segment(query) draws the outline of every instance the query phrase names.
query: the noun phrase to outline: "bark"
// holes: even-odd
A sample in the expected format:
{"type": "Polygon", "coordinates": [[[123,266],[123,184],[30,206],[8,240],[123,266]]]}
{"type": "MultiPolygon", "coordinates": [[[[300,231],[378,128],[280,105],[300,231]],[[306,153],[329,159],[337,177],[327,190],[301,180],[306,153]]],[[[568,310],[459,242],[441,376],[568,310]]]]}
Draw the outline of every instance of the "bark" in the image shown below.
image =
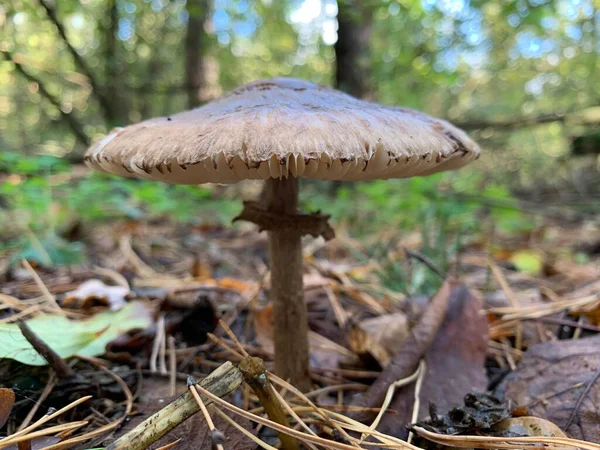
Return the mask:
{"type": "Polygon", "coordinates": [[[110,127],[123,125],[127,123],[127,107],[123,90],[123,85],[122,80],[123,74],[118,55],[118,44],[117,37],[119,17],[118,9],[116,0],[109,0],[107,3],[107,9],[108,23],[105,32],[105,77],[107,102],[108,106],[106,119],[110,127]]]}
{"type": "Polygon", "coordinates": [[[346,92],[355,97],[366,99],[371,99],[373,94],[370,79],[371,72],[370,67],[371,63],[369,59],[369,47],[372,31],[372,12],[367,8],[363,6],[356,0],[343,0],[338,2],[338,39],[334,46],[336,61],[336,77],[335,82],[336,88],[346,92]]]}
{"type": "MultiPolygon", "coordinates": [[[[373,100],[373,93],[370,79],[371,75],[369,54],[372,29],[372,12],[368,7],[361,5],[360,0],[338,0],[338,38],[334,46],[336,66],[335,71],[335,87],[355,97],[368,100],[373,100]]],[[[333,181],[330,185],[330,193],[335,195],[342,185],[342,181],[333,181]]]]}
{"type": "MultiPolygon", "coordinates": [[[[273,305],[274,321],[275,371],[281,378],[288,380],[299,389],[306,392],[310,389],[311,383],[309,367],[308,320],[303,288],[303,268],[301,232],[286,230],[269,230],[269,249],[271,273],[271,282],[270,299],[273,305]]],[[[268,179],[265,183],[265,195],[266,205],[269,212],[283,214],[296,214],[298,204],[298,179],[291,177],[287,179],[268,179]]]]}
{"type": "Polygon", "coordinates": [[[188,107],[191,108],[198,106],[204,99],[202,93],[205,89],[207,83],[205,69],[207,64],[205,60],[205,51],[207,47],[208,35],[206,31],[208,25],[210,4],[210,0],[188,0],[187,5],[187,10],[189,15],[187,32],[185,42],[185,58],[186,86],[188,101],[188,107]]]}

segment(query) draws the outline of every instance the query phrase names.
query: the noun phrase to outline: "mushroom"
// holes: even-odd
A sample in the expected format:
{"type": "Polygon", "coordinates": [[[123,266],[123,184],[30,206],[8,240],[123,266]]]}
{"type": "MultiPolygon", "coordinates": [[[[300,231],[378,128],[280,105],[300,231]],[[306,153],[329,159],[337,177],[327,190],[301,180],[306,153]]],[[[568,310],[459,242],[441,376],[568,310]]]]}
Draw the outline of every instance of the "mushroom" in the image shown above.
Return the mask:
{"type": "Polygon", "coordinates": [[[274,312],[275,372],[305,391],[310,387],[307,310],[303,298],[301,237],[308,234],[329,239],[335,235],[324,214],[303,214],[298,211],[298,178],[353,181],[413,177],[459,168],[479,157],[480,149],[464,132],[447,122],[407,108],[391,107],[363,101],[327,87],[297,79],[276,78],[256,81],[238,88],[226,95],[199,108],[167,117],[156,118],[115,130],[87,150],[85,161],[92,167],[109,173],[177,184],[234,183],[244,180],[265,180],[262,202],[245,202],[243,211],[237,219],[251,221],[268,232],[271,275],[270,297],[274,312]]]}

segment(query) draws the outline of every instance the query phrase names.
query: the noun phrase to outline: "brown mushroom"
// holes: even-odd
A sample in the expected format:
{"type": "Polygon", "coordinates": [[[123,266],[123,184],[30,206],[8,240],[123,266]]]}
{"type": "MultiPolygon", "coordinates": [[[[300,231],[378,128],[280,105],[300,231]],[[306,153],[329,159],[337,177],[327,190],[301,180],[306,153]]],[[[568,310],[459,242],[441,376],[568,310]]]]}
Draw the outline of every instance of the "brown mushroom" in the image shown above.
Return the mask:
{"type": "Polygon", "coordinates": [[[463,131],[444,121],[410,109],[384,106],[359,100],[333,89],[297,79],[277,78],[249,83],[202,107],[168,117],[157,118],[115,130],[88,150],[85,161],[92,167],[114,174],[179,184],[234,183],[249,179],[266,180],[263,202],[247,202],[239,219],[250,220],[269,232],[269,249],[272,286],[269,294],[274,308],[275,332],[275,371],[284,378],[288,378],[302,390],[310,387],[307,313],[303,298],[301,237],[305,234],[330,238],[334,236],[325,215],[298,213],[298,178],[353,181],[413,177],[462,167],[479,156],[480,149],[463,131]]]}

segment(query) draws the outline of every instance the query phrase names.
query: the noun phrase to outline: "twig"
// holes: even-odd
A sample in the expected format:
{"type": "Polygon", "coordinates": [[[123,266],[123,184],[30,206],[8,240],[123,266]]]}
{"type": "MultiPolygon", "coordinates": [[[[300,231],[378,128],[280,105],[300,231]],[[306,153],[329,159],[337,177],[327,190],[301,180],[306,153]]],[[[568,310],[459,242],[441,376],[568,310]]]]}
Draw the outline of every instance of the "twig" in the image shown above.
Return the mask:
{"type": "Polygon", "coordinates": [[[161,314],[161,320],[159,325],[161,329],[161,335],[159,357],[159,371],[163,374],[168,374],[167,366],[166,361],[166,340],[167,342],[166,325],[164,315],[161,314]]]}
{"type": "Polygon", "coordinates": [[[223,434],[215,427],[214,423],[195,386],[195,380],[191,377],[191,382],[188,382],[188,387],[190,391],[194,397],[207,423],[211,436],[213,449],[224,450],[223,445],[225,438],[223,434]]]}
{"type": "MultiPolygon", "coordinates": [[[[370,430],[376,430],[377,427],[383,416],[387,410],[393,398],[393,396],[396,390],[397,389],[413,382],[418,379],[420,375],[424,370],[425,363],[423,359],[422,359],[417,369],[414,373],[409,376],[395,382],[390,385],[387,391],[386,396],[377,416],[369,427],[370,430]]],[[[365,439],[367,435],[363,434],[361,441],[365,439]]]]}
{"type": "MultiPolygon", "coordinates": [[[[414,400],[413,409],[411,419],[411,423],[417,423],[420,407],[420,393],[427,369],[425,359],[421,360],[419,367],[420,372],[415,385],[414,400]]],[[[414,435],[412,431],[410,431],[407,440],[409,444],[411,443],[414,435]]]]}
{"type": "Polygon", "coordinates": [[[120,240],[119,245],[119,250],[123,253],[125,260],[131,264],[136,272],[143,278],[155,278],[160,275],[151,267],[147,264],[138,256],[133,248],[132,243],[132,239],[131,235],[123,235],[120,240]]]}
{"type": "Polygon", "coordinates": [[[472,448],[495,449],[518,449],[529,448],[536,449],[540,448],[540,444],[547,448],[551,445],[556,446],[589,450],[600,450],[600,444],[564,437],[530,436],[504,437],[480,436],[450,435],[444,435],[429,431],[421,427],[416,426],[412,428],[421,436],[431,441],[450,447],[472,448]]]}
{"type": "Polygon", "coordinates": [[[593,386],[600,377],[600,369],[598,369],[584,390],[578,398],[574,408],[565,425],[564,430],[567,431],[573,422],[574,419],[577,414],[580,407],[584,399],[587,395],[593,386]]]}
{"type": "MultiPolygon", "coordinates": [[[[239,368],[243,376],[246,383],[251,387],[258,398],[260,403],[264,408],[268,416],[271,420],[288,428],[290,425],[284,410],[282,406],[273,393],[274,390],[269,381],[264,363],[260,358],[252,357],[248,356],[240,363],[239,368]]],[[[278,433],[282,445],[285,450],[299,450],[299,445],[297,440],[283,433],[278,433]]]]}
{"type": "Polygon", "coordinates": [[[526,318],[522,320],[528,320],[551,324],[561,325],[571,327],[577,327],[584,330],[600,333],[600,327],[589,324],[581,323],[571,320],[557,318],[547,317],[541,317],[537,318],[526,318]]]}
{"type": "MultiPolygon", "coordinates": [[[[467,130],[471,130],[487,128],[502,129],[509,130],[540,125],[557,122],[560,123],[564,123],[569,120],[571,115],[575,115],[584,111],[567,111],[563,112],[554,112],[552,113],[529,117],[519,117],[511,119],[487,121],[488,120],[474,120],[469,122],[457,123],[455,121],[456,126],[467,130]]],[[[591,105],[586,108],[591,108],[595,105],[591,105]]],[[[582,122],[586,122],[584,119],[582,122]]]]}
{"type": "Polygon", "coordinates": [[[436,274],[444,281],[447,277],[447,273],[438,266],[429,258],[421,253],[414,250],[411,250],[407,248],[403,248],[406,255],[419,261],[422,263],[436,274]]]}
{"type": "Polygon", "coordinates": [[[101,276],[109,278],[116,284],[119,286],[124,287],[131,290],[129,283],[125,277],[119,273],[112,269],[97,266],[93,268],[93,272],[101,276]]]}
{"type": "Polygon", "coordinates": [[[551,399],[559,396],[563,394],[572,390],[577,389],[585,385],[585,383],[581,382],[574,385],[559,391],[546,396],[540,396],[535,400],[528,404],[524,405],[528,410],[532,408],[540,403],[544,403],[551,399]]]}
{"type": "Polygon", "coordinates": [[[18,326],[22,334],[35,350],[39,354],[43,357],[54,371],[59,379],[72,378],[75,374],[72,368],[52,349],[32,331],[24,321],[19,321],[18,326]]]}
{"type": "Polygon", "coordinates": [[[169,386],[170,396],[175,396],[176,392],[177,368],[176,359],[175,338],[173,336],[169,336],[168,340],[169,354],[169,386]]]}
{"type": "Polygon", "coordinates": [[[66,314],[60,307],[57,302],[56,299],[46,286],[40,277],[27,260],[23,258],[22,263],[26,269],[31,275],[42,294],[44,295],[50,305],[54,307],[59,314],[65,316],[66,314]]]}
{"type": "MultiPolygon", "coordinates": [[[[493,274],[500,285],[502,289],[514,308],[519,308],[519,303],[517,298],[500,269],[496,264],[491,261],[490,260],[489,264],[493,274]]],[[[522,323],[518,322],[516,325],[515,343],[515,347],[518,351],[522,349],[523,341],[523,336],[522,323]]]]}
{"type": "MultiPolygon", "coordinates": [[[[291,406],[287,403],[282,395],[276,389],[272,388],[272,391],[277,400],[296,421],[296,422],[310,434],[317,435],[298,415],[291,406]]],[[[307,444],[311,450],[319,450],[311,443],[307,443],[307,444]]]]}
{"type": "Polygon", "coordinates": [[[323,287],[323,289],[327,296],[335,316],[336,321],[341,329],[345,329],[344,328],[348,320],[348,314],[342,306],[340,301],[333,291],[331,286],[327,285],[323,287]]]}
{"type": "Polygon", "coordinates": [[[58,425],[23,435],[16,436],[12,435],[4,439],[0,440],[0,449],[5,448],[10,445],[17,444],[21,442],[32,440],[32,439],[57,433],[68,430],[76,429],[89,423],[86,421],[80,421],[78,422],[72,422],[60,425],[58,425]]]}
{"type": "Polygon", "coordinates": [[[51,414],[47,414],[31,425],[3,439],[0,439],[0,449],[10,445],[15,442],[14,439],[26,435],[31,436],[31,433],[45,423],[54,419],[58,417],[65,412],[92,398],[92,396],[85,396],[60,409],[61,410],[56,411],[51,414]]]}
{"type": "Polygon", "coordinates": [[[226,414],[217,408],[214,410],[225,420],[231,425],[238,429],[241,432],[261,447],[266,450],[278,450],[278,449],[266,443],[247,430],[236,422],[226,414]]]}
{"type": "Polygon", "coordinates": [[[340,433],[340,435],[348,441],[351,442],[354,447],[359,448],[359,445],[353,441],[350,435],[342,428],[329,419],[329,417],[324,413],[322,409],[318,407],[303,393],[294,386],[286,381],[271,373],[268,374],[270,381],[282,387],[287,388],[292,393],[307,403],[312,410],[322,418],[324,419],[327,424],[340,433]]]}
{"type": "Polygon", "coordinates": [[[166,364],[164,356],[165,326],[164,314],[160,314],[156,324],[156,331],[155,338],[153,342],[152,351],[149,363],[150,371],[164,375],[168,374],[166,368],[166,364]]]}
{"type": "Polygon", "coordinates": [[[339,450],[355,450],[356,447],[346,444],[315,436],[298,431],[292,428],[286,427],[276,422],[270,420],[250,413],[242,409],[228,403],[200,387],[198,387],[200,392],[224,408],[236,414],[258,423],[269,427],[279,432],[288,434],[291,436],[301,440],[304,442],[308,442],[328,448],[339,450]]]}
{"type": "Polygon", "coordinates": [[[35,415],[40,406],[46,399],[50,394],[56,385],[57,379],[53,371],[52,370],[47,383],[45,387],[37,401],[36,401],[26,417],[20,425],[16,431],[20,431],[27,427],[35,415]]]}
{"type": "MultiPolygon", "coordinates": [[[[189,390],[153,415],[148,418],[132,430],[107,447],[107,450],[142,450],[147,448],[175,427],[199,411],[200,408],[189,390]]],[[[231,362],[226,362],[198,384],[202,387],[201,393],[208,392],[217,397],[225,396],[239,387],[244,379],[241,373],[231,362]]],[[[210,403],[209,398],[204,398],[205,405],[210,403]]]]}
{"type": "Polygon", "coordinates": [[[239,350],[241,354],[245,357],[249,357],[249,355],[246,351],[241,343],[226,322],[220,319],[219,324],[233,341],[235,343],[239,350]]]}
{"type": "Polygon", "coordinates": [[[181,439],[180,437],[179,439],[164,446],[162,446],[156,449],[157,450],[169,450],[175,447],[180,443],[181,439]]]}

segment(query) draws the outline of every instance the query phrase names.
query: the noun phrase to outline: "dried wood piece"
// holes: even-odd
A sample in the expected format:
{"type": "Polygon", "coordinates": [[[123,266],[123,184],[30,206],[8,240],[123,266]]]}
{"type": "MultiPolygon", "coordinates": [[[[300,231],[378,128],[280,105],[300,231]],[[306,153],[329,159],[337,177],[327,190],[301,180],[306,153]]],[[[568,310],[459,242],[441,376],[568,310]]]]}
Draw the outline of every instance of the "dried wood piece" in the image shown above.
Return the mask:
{"type": "MultiPolygon", "coordinates": [[[[175,427],[199,411],[200,407],[189,390],[151,416],[129,432],[108,446],[106,450],[142,450],[147,448],[175,427]]],[[[223,397],[238,388],[243,380],[242,372],[230,362],[226,362],[197,384],[218,397],[223,397]]],[[[203,396],[202,400],[205,405],[211,404],[211,400],[203,396]]]]}
{"type": "Polygon", "coordinates": [[[19,321],[18,326],[25,338],[38,353],[45,359],[56,374],[59,379],[70,378],[76,374],[71,367],[51,348],[31,330],[31,328],[23,321],[19,321]]]}

